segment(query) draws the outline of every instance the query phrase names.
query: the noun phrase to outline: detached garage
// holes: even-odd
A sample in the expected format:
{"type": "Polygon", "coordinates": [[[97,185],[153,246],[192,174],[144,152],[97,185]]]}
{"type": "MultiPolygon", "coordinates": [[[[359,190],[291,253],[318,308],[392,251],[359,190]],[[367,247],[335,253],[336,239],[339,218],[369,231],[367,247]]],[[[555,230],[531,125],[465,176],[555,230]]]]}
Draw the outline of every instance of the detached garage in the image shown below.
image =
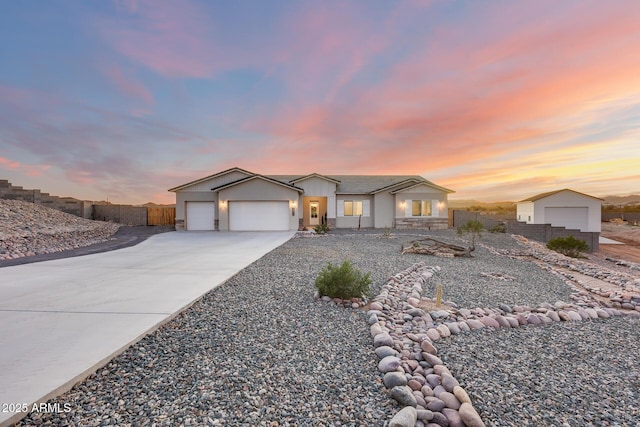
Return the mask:
{"type": "Polygon", "coordinates": [[[568,189],[539,194],[517,203],[517,219],[528,224],[549,224],[556,227],[564,227],[568,229],[579,230],[585,232],[601,232],[601,207],[602,199],[591,196],[568,189]]]}

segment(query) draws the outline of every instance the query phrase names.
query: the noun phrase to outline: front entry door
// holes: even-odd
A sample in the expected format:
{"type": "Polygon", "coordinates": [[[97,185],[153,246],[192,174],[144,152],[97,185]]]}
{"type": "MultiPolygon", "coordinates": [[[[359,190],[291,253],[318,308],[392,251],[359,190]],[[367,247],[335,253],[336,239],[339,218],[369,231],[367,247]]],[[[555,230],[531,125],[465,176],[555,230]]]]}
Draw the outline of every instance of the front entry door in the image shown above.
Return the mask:
{"type": "Polygon", "coordinates": [[[319,202],[315,201],[316,202],[313,201],[309,203],[310,211],[310,225],[319,225],[320,221],[319,216],[319,202]]]}

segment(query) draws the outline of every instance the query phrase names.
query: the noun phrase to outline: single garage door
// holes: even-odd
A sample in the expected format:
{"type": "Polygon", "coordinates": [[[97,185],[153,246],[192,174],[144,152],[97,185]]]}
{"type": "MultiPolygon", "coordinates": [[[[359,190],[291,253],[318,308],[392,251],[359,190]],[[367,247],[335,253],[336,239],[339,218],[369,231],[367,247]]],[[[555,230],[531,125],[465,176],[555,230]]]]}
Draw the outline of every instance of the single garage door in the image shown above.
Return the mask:
{"type": "Polygon", "coordinates": [[[186,228],[191,231],[204,230],[214,230],[215,210],[215,202],[186,202],[186,228]]]}
{"type": "Polygon", "coordinates": [[[229,229],[235,231],[256,231],[289,230],[289,216],[288,201],[280,202],[268,201],[262,202],[250,201],[234,201],[229,203],[229,229]]]}
{"type": "Polygon", "coordinates": [[[545,207],[545,222],[554,226],[564,227],[568,229],[578,229],[584,231],[588,230],[588,207],[545,207]]]}

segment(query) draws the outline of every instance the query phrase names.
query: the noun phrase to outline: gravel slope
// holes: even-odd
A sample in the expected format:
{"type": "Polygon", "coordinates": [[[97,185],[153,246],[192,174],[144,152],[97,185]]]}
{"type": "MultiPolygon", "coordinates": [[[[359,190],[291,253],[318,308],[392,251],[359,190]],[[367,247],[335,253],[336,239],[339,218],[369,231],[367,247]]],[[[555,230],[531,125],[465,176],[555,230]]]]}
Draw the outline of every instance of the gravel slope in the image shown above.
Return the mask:
{"type": "Polygon", "coordinates": [[[0,260],[8,260],[48,253],[59,252],[90,245],[108,240],[118,229],[121,225],[105,222],[85,219],[44,206],[22,201],[0,199],[0,260]]]}

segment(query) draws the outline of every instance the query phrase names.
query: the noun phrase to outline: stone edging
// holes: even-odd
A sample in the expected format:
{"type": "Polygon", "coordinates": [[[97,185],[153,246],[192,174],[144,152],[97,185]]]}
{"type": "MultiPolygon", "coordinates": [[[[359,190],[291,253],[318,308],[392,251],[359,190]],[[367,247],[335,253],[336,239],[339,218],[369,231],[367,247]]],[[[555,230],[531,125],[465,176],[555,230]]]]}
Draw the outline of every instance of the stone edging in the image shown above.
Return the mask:
{"type": "MultiPolygon", "coordinates": [[[[603,303],[606,307],[619,309],[640,311],[640,279],[628,274],[616,272],[601,268],[581,260],[568,257],[547,249],[541,243],[530,241],[524,241],[527,247],[525,251],[497,250],[484,245],[480,245],[494,254],[516,259],[531,258],[536,261],[540,267],[554,274],[561,276],[576,292],[571,297],[580,305],[594,305],[593,297],[589,293],[597,295],[608,300],[603,303]],[[584,283],[572,273],[577,273],[599,279],[612,285],[617,289],[593,287],[584,283]],[[580,285],[584,290],[576,286],[580,285]]],[[[518,240],[524,240],[519,236],[512,236],[518,240]]]]}
{"type": "MultiPolygon", "coordinates": [[[[500,304],[498,309],[487,308],[434,310],[428,313],[420,308],[423,286],[441,267],[427,267],[420,262],[392,277],[372,301],[367,314],[376,354],[380,358],[378,368],[384,374],[383,381],[391,396],[403,407],[390,421],[389,427],[421,427],[427,424],[456,427],[473,427],[486,425],[474,408],[468,395],[438,356],[434,342],[449,336],[484,328],[513,328],[529,324],[536,325],[564,321],[581,321],[623,315],[621,311],[612,307],[601,307],[597,301],[583,299],[576,304],[557,302],[553,305],[545,303],[536,308],[500,304]]],[[[639,314],[635,310],[631,314],[639,314]]]]}
{"type": "Polygon", "coordinates": [[[332,304],[344,308],[351,308],[356,309],[364,307],[368,302],[366,297],[357,298],[353,298],[345,300],[338,298],[332,298],[328,296],[321,296],[317,290],[314,295],[314,300],[332,304]]]}

